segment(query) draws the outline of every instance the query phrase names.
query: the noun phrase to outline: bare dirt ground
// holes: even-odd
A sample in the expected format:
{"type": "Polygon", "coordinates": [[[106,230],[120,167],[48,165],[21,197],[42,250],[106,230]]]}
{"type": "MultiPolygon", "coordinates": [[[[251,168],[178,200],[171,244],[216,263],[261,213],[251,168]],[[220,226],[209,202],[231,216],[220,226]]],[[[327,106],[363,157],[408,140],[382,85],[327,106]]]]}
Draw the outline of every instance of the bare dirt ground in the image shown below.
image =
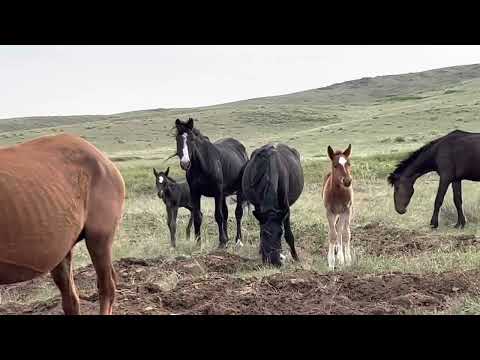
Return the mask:
{"type": "Polygon", "coordinates": [[[465,249],[469,247],[475,247],[480,248],[480,240],[473,235],[460,234],[456,235],[444,235],[440,233],[432,233],[424,234],[414,230],[407,230],[393,227],[389,227],[378,223],[371,223],[360,227],[356,227],[352,234],[352,243],[363,248],[367,254],[376,256],[385,255],[393,256],[398,255],[415,255],[424,252],[439,250],[445,251],[457,249],[465,249]]]}
{"type": "MultiPolygon", "coordinates": [[[[114,263],[118,276],[118,283],[114,310],[115,314],[374,314],[399,314],[445,310],[451,302],[463,296],[480,294],[480,271],[429,273],[420,274],[402,273],[366,274],[345,272],[323,273],[301,270],[277,273],[266,276],[238,276],[239,271],[244,274],[262,267],[258,260],[247,259],[227,252],[215,252],[193,258],[179,257],[173,260],[158,258],[148,260],[127,258],[114,263]]],[[[357,242],[369,242],[365,250],[373,255],[407,253],[412,254],[447,246],[457,247],[478,245],[474,237],[450,239],[447,244],[439,238],[387,228],[374,224],[356,230],[357,242]]],[[[35,302],[31,295],[45,288],[53,289],[53,294],[58,294],[49,275],[29,282],[7,286],[0,286],[0,292],[4,298],[0,307],[0,314],[62,314],[59,295],[35,302]],[[8,298],[16,300],[9,303],[8,298]]],[[[83,314],[98,314],[98,299],[95,273],[91,265],[75,271],[75,279],[81,298],[81,310],[83,314]]]]}

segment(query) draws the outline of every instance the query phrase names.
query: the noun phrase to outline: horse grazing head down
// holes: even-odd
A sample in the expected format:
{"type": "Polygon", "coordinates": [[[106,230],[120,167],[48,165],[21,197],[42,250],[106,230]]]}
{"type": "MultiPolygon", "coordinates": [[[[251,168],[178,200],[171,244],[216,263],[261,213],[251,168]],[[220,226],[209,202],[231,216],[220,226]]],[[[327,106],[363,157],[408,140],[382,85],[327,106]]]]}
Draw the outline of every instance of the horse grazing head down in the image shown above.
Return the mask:
{"type": "Polygon", "coordinates": [[[160,199],[165,199],[165,193],[168,187],[168,185],[172,180],[168,177],[169,171],[169,166],[165,172],[160,171],[160,172],[153,168],[153,173],[155,177],[156,181],[157,194],[160,199]]]}
{"type": "Polygon", "coordinates": [[[328,146],[328,155],[331,161],[332,165],[332,170],[331,175],[334,183],[343,185],[347,188],[351,186],[352,182],[351,167],[349,159],[351,154],[351,143],[345,151],[334,151],[331,146],[328,146]]]}
{"type": "Polygon", "coordinates": [[[277,267],[280,267],[285,257],[281,253],[281,241],[283,233],[283,224],[288,213],[288,210],[281,211],[277,210],[273,210],[266,213],[261,213],[258,211],[254,210],[253,213],[255,217],[259,222],[260,226],[260,252],[263,262],[271,264],[277,267]]]}
{"type": "Polygon", "coordinates": [[[176,136],[176,140],[177,150],[176,154],[180,159],[180,166],[184,171],[188,171],[191,165],[191,159],[192,161],[194,147],[193,140],[196,134],[194,130],[194,121],[191,117],[189,120],[185,122],[181,121],[180,119],[176,119],[175,124],[177,131],[176,136]]]}

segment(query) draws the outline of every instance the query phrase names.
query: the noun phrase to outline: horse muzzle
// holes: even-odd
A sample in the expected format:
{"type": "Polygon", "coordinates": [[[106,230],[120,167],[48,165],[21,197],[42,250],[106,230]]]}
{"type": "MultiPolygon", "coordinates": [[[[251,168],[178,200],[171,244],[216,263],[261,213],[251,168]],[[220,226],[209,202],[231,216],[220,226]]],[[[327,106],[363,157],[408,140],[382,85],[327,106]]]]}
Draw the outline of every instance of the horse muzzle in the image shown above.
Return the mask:
{"type": "Polygon", "coordinates": [[[343,181],[343,185],[346,187],[350,187],[352,183],[352,179],[348,178],[344,178],[343,181]]]}
{"type": "Polygon", "coordinates": [[[191,162],[189,161],[182,161],[180,162],[180,166],[184,171],[188,171],[191,165],[191,162]]]}
{"type": "Polygon", "coordinates": [[[405,207],[400,208],[396,207],[395,208],[395,209],[397,212],[398,213],[401,215],[405,214],[407,211],[405,207]]]}

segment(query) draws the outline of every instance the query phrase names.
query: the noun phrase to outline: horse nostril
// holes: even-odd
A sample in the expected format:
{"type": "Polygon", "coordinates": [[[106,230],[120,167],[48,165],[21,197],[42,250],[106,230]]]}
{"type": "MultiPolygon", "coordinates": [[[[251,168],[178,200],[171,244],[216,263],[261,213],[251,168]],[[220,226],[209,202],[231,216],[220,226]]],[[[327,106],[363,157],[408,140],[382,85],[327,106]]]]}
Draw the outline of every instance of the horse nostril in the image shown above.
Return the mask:
{"type": "Polygon", "coordinates": [[[190,166],[190,162],[180,162],[180,165],[183,170],[188,170],[190,166]]]}

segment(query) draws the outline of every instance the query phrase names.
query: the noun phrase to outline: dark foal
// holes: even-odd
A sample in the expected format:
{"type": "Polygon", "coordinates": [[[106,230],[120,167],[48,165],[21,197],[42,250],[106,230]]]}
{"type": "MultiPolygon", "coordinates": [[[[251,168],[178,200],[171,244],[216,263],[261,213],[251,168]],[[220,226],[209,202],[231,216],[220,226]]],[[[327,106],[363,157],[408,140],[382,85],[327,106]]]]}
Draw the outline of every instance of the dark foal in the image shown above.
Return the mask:
{"type": "Polygon", "coordinates": [[[418,178],[432,171],[437,172],[440,178],[439,185],[434,205],[434,209],[430,224],[432,228],[437,228],[439,211],[442,205],[444,197],[450,184],[452,184],[454,204],[457,210],[458,218],[456,228],[464,228],[466,221],[462,207],[461,180],[480,181],[480,139],[480,133],[473,133],[456,130],[442,137],[432,141],[414,152],[410,156],[399,163],[393,173],[389,174],[388,181],[394,188],[394,201],[396,211],[400,214],[404,214],[414,192],[414,184],[418,178]]]}
{"type": "Polygon", "coordinates": [[[190,212],[190,218],[186,230],[186,237],[188,241],[190,238],[190,232],[193,220],[192,212],[193,210],[188,182],[178,183],[173,179],[168,176],[169,168],[164,172],[159,172],[153,167],[153,171],[156,181],[157,194],[160,199],[162,199],[166,207],[167,215],[167,223],[170,231],[171,245],[176,248],[176,228],[178,209],[181,208],[187,208],[190,212]]]}
{"type": "Polygon", "coordinates": [[[196,240],[201,243],[200,230],[202,219],[200,196],[215,197],[215,219],[218,225],[219,237],[219,248],[225,248],[228,241],[227,225],[228,217],[228,208],[226,202],[226,197],[235,194],[237,198],[237,204],[235,212],[237,226],[236,245],[242,245],[241,221],[243,214],[243,201],[241,185],[243,170],[248,160],[248,156],[245,147],[238,141],[232,138],[223,139],[212,143],[207,136],[202,135],[198,129],[194,128],[194,122],[191,118],[186,122],[177,119],[175,123],[176,129],[177,155],[180,160],[180,166],[186,172],[186,176],[190,189],[192,201],[195,234],[196,240]]]}

